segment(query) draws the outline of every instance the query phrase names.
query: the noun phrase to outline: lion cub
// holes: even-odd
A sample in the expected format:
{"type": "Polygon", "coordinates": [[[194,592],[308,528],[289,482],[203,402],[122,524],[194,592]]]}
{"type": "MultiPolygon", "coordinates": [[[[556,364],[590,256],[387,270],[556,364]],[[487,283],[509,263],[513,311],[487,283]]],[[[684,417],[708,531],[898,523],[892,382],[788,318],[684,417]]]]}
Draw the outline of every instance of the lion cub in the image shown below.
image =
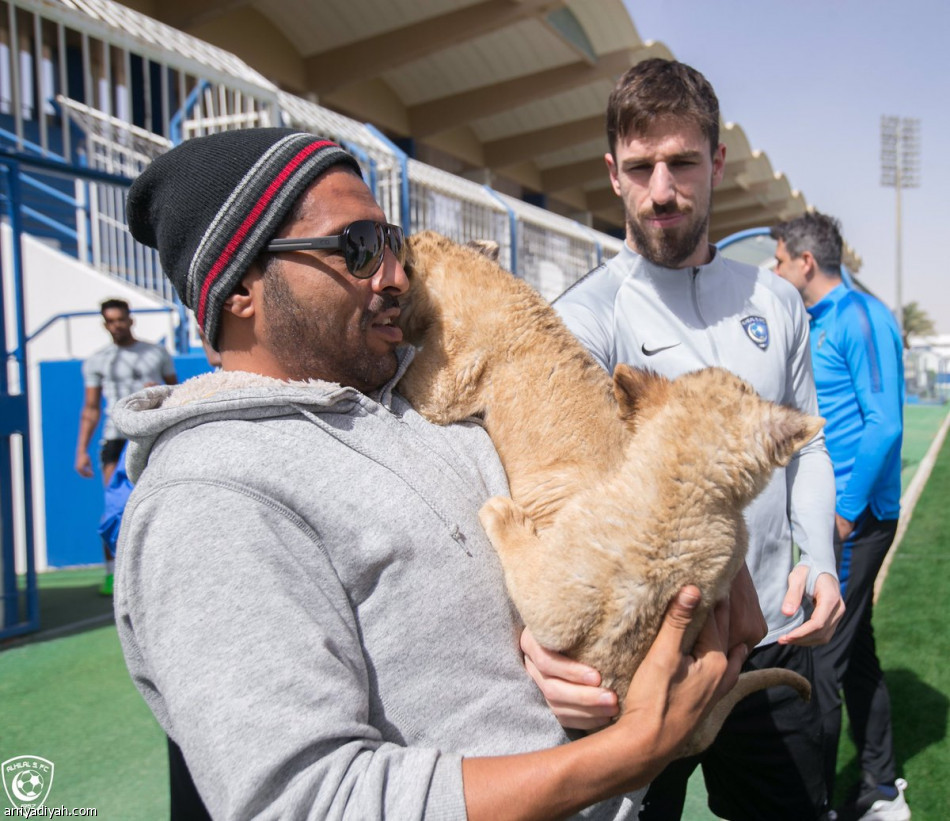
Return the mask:
{"type": "MultiPolygon", "coordinates": [[[[419,349],[399,388],[419,412],[439,425],[480,415],[497,449],[508,477],[512,498],[490,498],[481,509],[479,518],[500,558],[511,600],[539,642],[594,666],[622,701],[633,674],[654,640],[669,601],[686,583],[699,586],[703,601],[688,641],[693,642],[712,603],[724,597],[746,556],[747,537],[742,510],[762,490],[772,474],[819,431],[824,421],[761,399],[748,384],[724,369],[708,368],[672,380],[619,364],[612,380],[567,329],[551,306],[533,289],[478,252],[429,231],[409,238],[406,267],[411,285],[400,321],[407,341],[419,349]]],[[[808,698],[808,681],[789,671],[775,669],[746,674],[692,738],[687,755],[708,747],[734,703],[752,691],[776,684],[789,684],[808,698]]]]}

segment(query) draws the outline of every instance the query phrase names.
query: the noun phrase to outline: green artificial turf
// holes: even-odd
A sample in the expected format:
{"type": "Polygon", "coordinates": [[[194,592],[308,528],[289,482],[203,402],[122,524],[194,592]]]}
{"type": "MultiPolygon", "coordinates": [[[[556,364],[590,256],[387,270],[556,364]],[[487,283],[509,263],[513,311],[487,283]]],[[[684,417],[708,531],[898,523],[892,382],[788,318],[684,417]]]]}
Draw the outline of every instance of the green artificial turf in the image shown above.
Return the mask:
{"type": "MultiPolygon", "coordinates": [[[[877,647],[891,695],[895,752],[899,769],[909,783],[907,797],[915,821],[943,821],[950,818],[950,743],[947,738],[950,725],[950,630],[947,625],[950,614],[950,523],[947,504],[950,499],[950,441],[948,437],[916,507],[907,532],[894,559],[873,618],[877,647]]],[[[843,789],[860,776],[854,748],[844,733],[839,753],[839,780],[843,789]]]]}
{"type": "MultiPolygon", "coordinates": [[[[946,440],[914,513],[908,530],[896,554],[875,611],[874,624],[879,655],[891,693],[896,757],[900,772],[909,782],[907,797],[915,821],[947,821],[950,817],[950,747],[947,740],[950,697],[950,538],[948,503],[950,499],[950,437],[946,440]]],[[[910,405],[905,407],[902,455],[902,485],[906,489],[948,413],[947,406],[910,405]]],[[[839,753],[835,805],[839,804],[850,787],[860,778],[860,770],[848,731],[847,716],[845,712],[839,753]]],[[[682,821],[714,821],[717,817],[708,810],[701,772],[697,771],[690,780],[682,821]]]]}
{"type": "Polygon", "coordinates": [[[948,407],[944,405],[907,405],[904,412],[904,434],[901,454],[902,464],[902,487],[906,490],[920,463],[925,456],[937,432],[948,413],[948,407]]]}
{"type": "MultiPolygon", "coordinates": [[[[64,638],[9,649],[0,654],[0,702],[4,718],[0,727],[0,761],[20,755],[37,755],[52,761],[55,767],[52,787],[45,806],[90,807],[98,809],[98,819],[151,820],[168,818],[166,739],[128,676],[114,626],[109,625],[64,638]]],[[[6,796],[1,796],[0,806],[7,807],[6,796]]]]}
{"type": "MultiPolygon", "coordinates": [[[[88,567],[37,574],[37,583],[40,590],[40,621],[39,638],[67,632],[75,625],[80,629],[105,624],[111,620],[113,610],[111,597],[98,595],[105,577],[104,566],[88,567]]],[[[25,588],[25,578],[21,577],[19,581],[21,590],[25,588]]],[[[27,641],[35,640],[36,635],[23,637],[27,641]]]]}
{"type": "MultiPolygon", "coordinates": [[[[0,646],[0,761],[20,755],[39,755],[55,763],[54,781],[47,807],[96,807],[98,818],[151,821],[169,817],[165,737],[127,676],[114,626],[108,623],[111,601],[97,595],[103,572],[100,567],[40,574],[41,632],[0,646]]],[[[916,821],[950,819],[950,751],[947,734],[950,693],[950,632],[947,627],[950,593],[950,528],[947,501],[950,497],[950,442],[946,443],[893,564],[874,617],[879,653],[888,677],[893,703],[895,744],[901,771],[911,784],[907,794],[916,821]]],[[[904,451],[905,483],[919,464],[948,409],[914,405],[907,410],[904,451]]],[[[691,780],[683,821],[703,821],[716,818],[705,808],[705,792],[699,772],[691,780]]],[[[839,763],[839,786],[843,791],[858,775],[853,746],[843,733],[839,763]]],[[[6,796],[0,793],[0,807],[8,807],[6,796]]]]}

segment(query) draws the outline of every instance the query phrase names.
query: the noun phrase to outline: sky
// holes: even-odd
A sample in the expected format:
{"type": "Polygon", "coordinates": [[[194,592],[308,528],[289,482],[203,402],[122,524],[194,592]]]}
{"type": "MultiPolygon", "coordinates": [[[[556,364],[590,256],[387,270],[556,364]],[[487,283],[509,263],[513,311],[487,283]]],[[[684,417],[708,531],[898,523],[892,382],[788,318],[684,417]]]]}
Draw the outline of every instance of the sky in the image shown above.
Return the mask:
{"type": "Polygon", "coordinates": [[[950,334],[950,265],[942,248],[950,229],[950,0],[624,0],[642,40],[661,40],[677,59],[699,69],[716,89],[723,121],[740,124],[752,148],[766,152],[774,170],[784,172],[792,187],[802,192],[808,204],[841,220],[843,237],[863,260],[858,279],[893,310],[897,300],[897,229],[895,188],[880,185],[880,128],[882,114],[920,119],[920,187],[901,190],[902,302],[917,301],[933,320],[939,333],[950,334]]]}

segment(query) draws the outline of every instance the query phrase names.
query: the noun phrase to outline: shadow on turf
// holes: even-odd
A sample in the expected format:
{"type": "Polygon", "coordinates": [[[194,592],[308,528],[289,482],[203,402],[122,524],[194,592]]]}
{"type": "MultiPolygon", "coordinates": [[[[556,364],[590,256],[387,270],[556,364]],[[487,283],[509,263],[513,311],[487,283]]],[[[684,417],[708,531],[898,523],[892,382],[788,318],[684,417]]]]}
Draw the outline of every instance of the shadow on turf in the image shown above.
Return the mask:
{"type": "MultiPolygon", "coordinates": [[[[892,722],[896,760],[899,774],[903,774],[907,763],[924,750],[945,740],[947,736],[948,718],[950,714],[950,698],[921,680],[917,674],[907,668],[898,668],[885,671],[891,702],[892,722]]],[[[860,763],[853,755],[844,765],[840,761],[835,791],[837,799],[842,800],[847,789],[861,779],[860,763]]]]}
{"type": "Polygon", "coordinates": [[[950,713],[950,698],[921,680],[912,670],[902,668],[885,671],[892,702],[892,721],[894,729],[895,753],[899,763],[905,763],[924,750],[944,740],[947,736],[948,717],[950,713]]]}
{"type": "Polygon", "coordinates": [[[87,580],[66,586],[40,587],[38,591],[40,618],[39,631],[0,642],[0,651],[27,644],[51,640],[92,630],[112,622],[113,618],[112,597],[99,595],[101,579],[91,582],[87,580]]]}

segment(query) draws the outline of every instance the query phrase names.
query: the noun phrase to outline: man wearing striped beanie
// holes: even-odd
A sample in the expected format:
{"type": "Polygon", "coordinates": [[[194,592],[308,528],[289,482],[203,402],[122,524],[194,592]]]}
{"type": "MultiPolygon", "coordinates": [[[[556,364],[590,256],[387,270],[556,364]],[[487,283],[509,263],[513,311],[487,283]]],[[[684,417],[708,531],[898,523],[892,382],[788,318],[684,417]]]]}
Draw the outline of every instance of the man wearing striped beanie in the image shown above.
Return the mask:
{"type": "Polygon", "coordinates": [[[191,308],[211,345],[216,344],[221,307],[311,182],[332,167],[348,168],[360,176],[361,170],[355,159],[333,142],[288,129],[267,128],[225,132],[189,140],[170,152],[157,158],[134,183],[129,195],[128,216],[130,230],[137,240],[159,250],[162,267],[184,304],[191,308]]]}
{"type": "Polygon", "coordinates": [[[208,811],[213,818],[440,818],[563,817],[588,806],[590,819],[633,819],[647,781],[667,764],[705,712],[735,681],[740,657],[726,654],[728,615],[717,609],[689,657],[680,648],[698,597],[680,593],[628,693],[623,716],[595,735],[572,742],[525,671],[518,643],[521,625],[507,598],[500,565],[476,515],[487,497],[508,493],[504,471],[486,432],[475,424],[436,426],[421,418],[394,389],[412,356],[396,323],[408,282],[402,263],[403,231],[388,223],[348,153],[312,135],[280,128],[220,133],[188,141],[155,161],[131,187],[127,217],[134,237],[158,249],[165,272],[221,357],[222,368],[174,387],[152,387],[119,403],[115,420],[130,441],[128,471],[135,484],[122,524],[115,590],[116,623],[131,676],[166,733],[181,748],[208,811]]]}

